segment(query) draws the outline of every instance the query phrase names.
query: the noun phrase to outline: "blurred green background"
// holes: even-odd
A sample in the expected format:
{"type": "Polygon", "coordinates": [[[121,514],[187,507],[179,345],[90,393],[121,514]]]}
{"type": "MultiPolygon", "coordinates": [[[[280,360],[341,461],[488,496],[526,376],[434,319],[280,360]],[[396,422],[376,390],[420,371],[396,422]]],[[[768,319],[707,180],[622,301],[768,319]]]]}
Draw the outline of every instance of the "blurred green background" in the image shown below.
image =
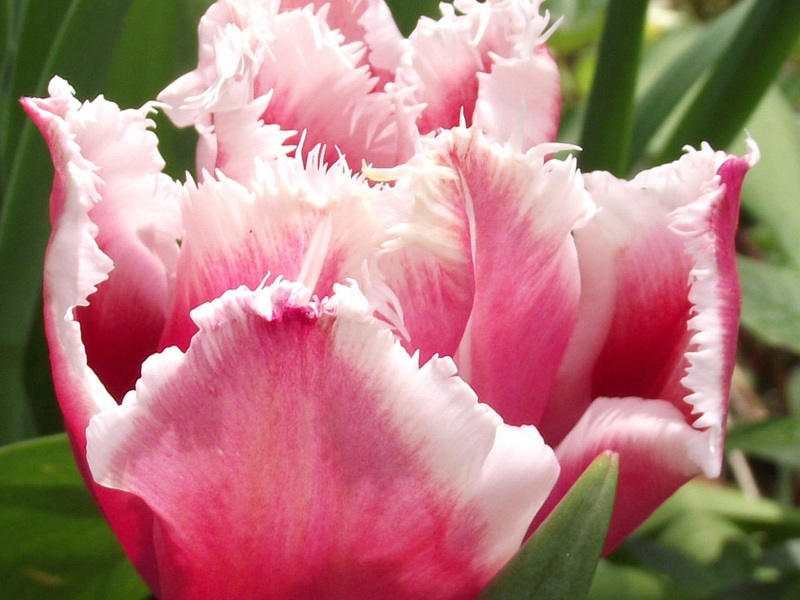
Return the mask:
{"type": "MultiPolygon", "coordinates": [[[[742,197],[742,227],[737,240],[744,298],[739,357],[732,390],[725,472],[720,482],[693,481],[671,499],[627,542],[599,566],[590,595],[593,600],[800,598],[800,524],[798,473],[800,466],[800,81],[800,4],[797,0],[681,1],[549,0],[543,4],[554,18],[566,17],[548,43],[561,67],[565,101],[560,139],[582,144],[581,166],[586,170],[607,169],[623,176],[676,157],[683,144],[709,140],[714,147],[744,153],[745,128],[761,147],[762,161],[747,177],[742,197]]],[[[173,79],[196,65],[196,25],[209,0],[3,0],[0,16],[3,43],[0,58],[0,432],[0,501],[0,598],[147,599],[147,591],[121,553],[77,477],[64,437],[50,379],[41,320],[41,269],[49,228],[47,209],[53,170],[43,140],[19,108],[18,97],[46,95],[46,83],[54,73],[67,78],[83,99],[101,94],[125,107],[142,105],[173,79]]],[[[194,133],[177,130],[160,115],[156,120],[161,150],[173,177],[193,169],[194,133]]],[[[389,1],[402,30],[409,33],[420,14],[437,15],[436,1],[389,1]]]]}

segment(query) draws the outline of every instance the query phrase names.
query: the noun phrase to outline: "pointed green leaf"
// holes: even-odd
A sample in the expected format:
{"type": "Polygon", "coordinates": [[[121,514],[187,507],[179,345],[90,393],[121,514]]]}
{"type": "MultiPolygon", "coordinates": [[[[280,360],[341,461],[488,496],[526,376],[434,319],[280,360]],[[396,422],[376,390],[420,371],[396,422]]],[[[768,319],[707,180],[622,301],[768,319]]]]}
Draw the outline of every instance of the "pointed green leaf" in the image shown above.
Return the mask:
{"type": "MultiPolygon", "coordinates": [[[[757,221],[760,227],[768,232],[773,246],[767,250],[778,254],[782,260],[800,270],[800,167],[800,127],[793,109],[779,88],[775,84],[766,94],[747,125],[748,130],[759,146],[762,158],[759,164],[748,173],[742,189],[742,205],[746,212],[757,221]]],[[[740,151],[745,147],[741,141],[735,148],[740,151]]]]}
{"type": "Polygon", "coordinates": [[[579,600],[587,595],[604,545],[615,499],[619,462],[618,455],[605,453],[594,461],[559,504],[522,548],[490,583],[478,600],[579,600]]]}
{"type": "Polygon", "coordinates": [[[606,19],[592,88],[585,116],[580,145],[584,148],[578,158],[581,168],[586,171],[607,170],[618,175],[623,175],[627,164],[634,95],[648,0],[610,0],[606,15],[606,19]]]}
{"type": "Polygon", "coordinates": [[[148,591],[124,555],[115,538],[93,503],[75,467],[66,436],[58,435],[23,442],[0,449],[0,578],[0,600],[107,600],[140,600],[148,597],[148,591]]]}
{"type": "Polygon", "coordinates": [[[754,3],[733,39],[717,61],[709,77],[663,148],[658,162],[668,162],[676,158],[687,143],[696,147],[704,140],[717,148],[726,148],[740,132],[749,117],[772,82],[800,35],[800,3],[795,0],[760,0],[754,3]]]}
{"type": "Polygon", "coordinates": [[[642,158],[647,147],[654,136],[707,71],[718,59],[744,21],[755,0],[745,0],[724,13],[705,29],[701,29],[695,36],[693,42],[662,72],[637,101],[634,112],[628,168],[635,167],[635,163],[642,158]]]}

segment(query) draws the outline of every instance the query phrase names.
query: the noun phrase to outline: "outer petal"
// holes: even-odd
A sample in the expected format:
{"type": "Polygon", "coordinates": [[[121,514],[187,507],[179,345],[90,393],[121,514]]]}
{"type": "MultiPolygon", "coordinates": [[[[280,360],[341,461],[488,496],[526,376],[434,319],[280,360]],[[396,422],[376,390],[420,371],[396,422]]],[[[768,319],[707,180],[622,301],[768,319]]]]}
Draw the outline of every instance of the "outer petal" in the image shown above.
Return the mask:
{"type": "Polygon", "coordinates": [[[342,159],[329,168],[323,165],[317,150],[305,163],[299,158],[278,157],[270,163],[256,163],[253,178],[246,187],[218,173],[216,179],[208,178],[200,184],[187,183],[183,205],[185,234],[181,245],[174,305],[161,341],[162,349],[173,344],[186,349],[196,328],[188,316],[192,309],[242,285],[254,288],[279,276],[303,282],[311,290],[321,296],[331,294],[333,283],[348,277],[357,277],[368,262],[379,250],[385,226],[370,204],[378,192],[359,177],[354,177],[342,159]]]}
{"type": "Polygon", "coordinates": [[[50,85],[50,99],[25,99],[22,104],[40,128],[50,148],[56,171],[51,200],[52,232],[45,259],[44,288],[45,322],[56,389],[76,460],[92,492],[129,556],[151,586],[159,589],[151,541],[146,534],[152,520],[149,510],[132,496],[95,486],[88,472],[85,456],[85,430],[93,413],[116,406],[114,395],[121,396],[138,376],[141,362],[155,347],[164,319],[176,249],[174,228],[178,228],[176,190],[171,180],[160,173],[161,163],[146,116],[147,110],[123,111],[101,98],[81,106],[66,82],[55,78],[50,85]]]}
{"type": "Polygon", "coordinates": [[[409,48],[398,71],[397,85],[411,87],[413,101],[427,105],[419,120],[419,128],[422,133],[458,126],[463,112],[468,125],[475,124],[494,141],[503,142],[514,141],[524,151],[536,144],[555,140],[560,117],[560,81],[557,65],[544,45],[549,15],[539,15],[540,1],[520,0],[491,0],[485,3],[472,0],[455,1],[455,8],[442,2],[443,18],[437,21],[422,18],[409,39],[409,48]]]}
{"type": "Polygon", "coordinates": [[[705,147],[699,152],[691,151],[678,162],[646,172],[627,184],[604,174],[587,175],[587,185],[602,208],[596,219],[576,234],[584,278],[581,317],[563,365],[560,380],[542,425],[545,437],[557,446],[564,470],[551,502],[557,501],[597,454],[606,449],[618,450],[623,471],[607,549],[618,543],[657,506],[683,483],[698,473],[717,476],[721,465],[726,410],[734,360],[740,298],[734,248],[741,182],[748,168],[758,160],[754,146],[746,158],[729,157],[705,147]],[[635,427],[648,441],[633,439],[625,430],[641,419],[635,427]],[[592,399],[612,394],[640,399],[592,399]]]}
{"type": "MultiPolygon", "coordinates": [[[[95,285],[106,279],[91,297],[88,305],[77,308],[74,315],[79,321],[89,363],[112,395],[119,400],[138,378],[140,364],[157,346],[170,304],[178,249],[176,240],[181,234],[178,185],[161,171],[164,164],[156,148],[157,138],[147,129],[153,124],[146,116],[150,109],[120,111],[117,106],[101,98],[81,106],[64,80],[53,79],[50,89],[52,97],[44,100],[28,99],[23,104],[48,140],[55,162],[62,162],[51,202],[52,219],[56,228],[69,204],[69,198],[65,197],[61,177],[85,180],[82,187],[89,210],[88,217],[91,222],[84,235],[91,235],[102,253],[105,274],[91,278],[95,285]]],[[[46,282],[60,277],[49,268],[45,276],[46,282]]]]}
{"type": "Polygon", "coordinates": [[[173,348],[148,360],[137,388],[122,404],[95,417],[89,428],[89,459],[94,477],[105,485],[130,491],[143,499],[156,515],[164,600],[206,598],[471,598],[518,547],[528,522],[551,488],[558,469],[552,454],[533,428],[509,428],[460,380],[450,359],[434,359],[421,368],[369,313],[371,309],[356,288],[339,287],[335,296],[318,304],[303,304],[309,292],[298,285],[279,281],[266,289],[233,291],[193,312],[200,330],[185,355],[173,348]]]}
{"type": "MultiPolygon", "coordinates": [[[[738,286],[733,257],[733,242],[741,181],[749,165],[758,159],[754,152],[746,159],[733,158],[705,147],[701,152],[691,151],[677,162],[644,172],[630,182],[618,180],[604,172],[585,175],[587,188],[601,209],[594,219],[575,235],[580,258],[583,289],[579,322],[562,366],[560,381],[542,424],[546,437],[556,443],[576,421],[591,400],[597,396],[659,398],[669,400],[692,422],[696,401],[685,401],[686,394],[695,390],[683,380],[693,352],[709,343],[711,338],[730,340],[738,324],[738,286]],[[692,315],[724,313],[710,331],[692,315]]],[[[728,370],[719,374],[712,402],[720,416],[724,411],[730,374],[728,370]]],[[[727,342],[724,349],[719,345],[712,360],[731,368],[734,344],[727,342]]]]}

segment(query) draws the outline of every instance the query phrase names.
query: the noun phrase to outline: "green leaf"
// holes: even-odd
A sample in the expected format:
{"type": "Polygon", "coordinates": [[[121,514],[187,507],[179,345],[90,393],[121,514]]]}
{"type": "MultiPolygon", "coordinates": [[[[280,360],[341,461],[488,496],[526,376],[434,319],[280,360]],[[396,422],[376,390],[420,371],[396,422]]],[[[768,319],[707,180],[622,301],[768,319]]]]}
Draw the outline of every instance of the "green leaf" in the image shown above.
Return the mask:
{"type": "Polygon", "coordinates": [[[742,189],[742,204],[747,213],[769,231],[775,247],[781,258],[800,270],[800,178],[800,129],[794,112],[783,94],[777,86],[773,86],[764,97],[747,125],[748,130],[759,145],[762,159],[759,164],[748,173],[742,189]]]}
{"type": "MultiPolygon", "coordinates": [[[[0,353],[4,357],[0,377],[0,444],[35,434],[35,427],[26,390],[25,371],[27,348],[41,291],[41,277],[44,251],[49,233],[48,203],[53,171],[44,143],[30,121],[26,121],[20,131],[0,215],[0,295],[0,353]]],[[[27,57],[17,65],[17,72],[29,75],[27,81],[37,80],[35,89],[20,89],[14,86],[15,93],[42,95],[47,82],[55,72],[69,78],[74,86],[87,94],[97,93],[110,56],[109,48],[114,47],[131,0],[71,0],[56,31],[48,40],[48,54],[44,63],[30,64],[27,57]]],[[[52,3],[48,0],[29,0],[23,30],[24,35],[49,12],[58,17],[60,3],[52,3]]]]}
{"type": "Polygon", "coordinates": [[[549,600],[579,600],[587,595],[604,545],[615,499],[619,462],[618,455],[605,452],[595,460],[529,540],[490,583],[478,600],[520,600],[524,599],[549,600]]]}
{"type": "Polygon", "coordinates": [[[724,13],[710,25],[696,34],[692,43],[649,85],[637,101],[634,112],[629,159],[629,169],[640,160],[653,137],[687,96],[730,43],[755,0],[745,0],[724,13]]]}
{"type": "Polygon", "coordinates": [[[581,168],[586,171],[602,169],[621,176],[626,170],[632,120],[633,102],[648,0],[610,0],[606,15],[606,19],[591,93],[585,115],[580,145],[584,148],[579,157],[581,168]]]}
{"type": "Polygon", "coordinates": [[[742,308],[742,324],[750,332],[768,345],[776,346],[800,353],[800,270],[775,265],[743,257],[738,257],[738,267],[741,281],[743,301],[742,308]]]}
{"type": "Polygon", "coordinates": [[[773,461],[785,466],[800,468],[800,415],[793,415],[784,417],[775,417],[763,422],[736,426],[728,432],[726,446],[730,449],[738,449],[750,455],[773,461]]]}
{"type": "Polygon", "coordinates": [[[679,156],[683,146],[689,144],[697,147],[703,140],[718,148],[726,148],[740,132],[747,120],[774,79],[800,34],[800,3],[795,0],[759,0],[753,4],[737,33],[717,61],[709,77],[663,148],[658,163],[668,162],[679,156]]]}
{"type": "Polygon", "coordinates": [[[148,597],[149,592],[128,561],[86,490],[74,464],[66,436],[58,435],[23,442],[0,449],[0,577],[0,600],[108,600],[140,600],[148,597]]]}

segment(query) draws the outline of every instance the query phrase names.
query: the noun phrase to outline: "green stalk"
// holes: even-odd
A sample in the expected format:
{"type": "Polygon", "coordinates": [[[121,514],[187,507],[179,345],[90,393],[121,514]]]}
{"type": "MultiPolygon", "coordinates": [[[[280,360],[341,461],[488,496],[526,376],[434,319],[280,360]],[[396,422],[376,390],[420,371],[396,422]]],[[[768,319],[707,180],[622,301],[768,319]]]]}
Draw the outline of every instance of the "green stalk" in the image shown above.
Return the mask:
{"type": "Polygon", "coordinates": [[[581,140],[583,151],[579,157],[580,166],[584,171],[607,170],[618,175],[623,175],[627,164],[627,158],[630,141],[634,95],[648,2],[647,0],[610,0],[593,83],[585,117],[581,140]]]}

